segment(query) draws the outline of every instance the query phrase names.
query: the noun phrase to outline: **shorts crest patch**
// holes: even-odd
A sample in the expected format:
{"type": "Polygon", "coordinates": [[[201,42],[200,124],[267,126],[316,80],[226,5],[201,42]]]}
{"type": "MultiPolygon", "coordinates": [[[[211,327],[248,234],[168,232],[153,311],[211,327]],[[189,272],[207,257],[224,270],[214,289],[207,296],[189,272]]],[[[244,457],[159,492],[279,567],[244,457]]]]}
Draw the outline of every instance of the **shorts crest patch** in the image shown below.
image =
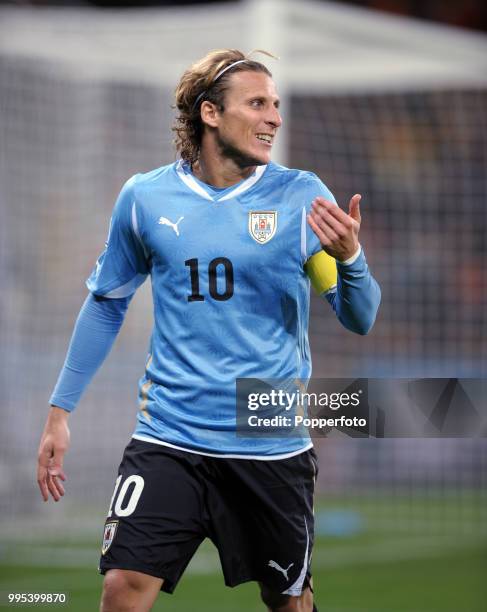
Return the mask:
{"type": "Polygon", "coordinates": [[[118,520],[112,521],[105,523],[104,533],[102,547],[102,555],[106,554],[112,543],[116,533],[119,521],[118,520]]]}
{"type": "Polygon", "coordinates": [[[277,227],[277,211],[249,211],[249,233],[254,240],[260,244],[263,244],[271,240],[275,235],[277,227]]]}

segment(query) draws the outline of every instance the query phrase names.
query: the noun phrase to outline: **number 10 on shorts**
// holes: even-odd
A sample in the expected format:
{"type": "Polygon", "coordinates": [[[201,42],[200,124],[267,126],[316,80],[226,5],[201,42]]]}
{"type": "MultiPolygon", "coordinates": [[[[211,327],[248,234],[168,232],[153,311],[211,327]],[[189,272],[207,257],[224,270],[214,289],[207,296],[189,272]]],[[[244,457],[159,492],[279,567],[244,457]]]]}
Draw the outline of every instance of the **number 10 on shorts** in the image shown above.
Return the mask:
{"type": "Polygon", "coordinates": [[[121,486],[123,476],[119,475],[116,481],[114,491],[111,500],[107,518],[110,518],[114,512],[117,517],[126,517],[131,515],[135,510],[141,495],[144,488],[144,479],[139,475],[131,475],[126,478],[121,486]]]}

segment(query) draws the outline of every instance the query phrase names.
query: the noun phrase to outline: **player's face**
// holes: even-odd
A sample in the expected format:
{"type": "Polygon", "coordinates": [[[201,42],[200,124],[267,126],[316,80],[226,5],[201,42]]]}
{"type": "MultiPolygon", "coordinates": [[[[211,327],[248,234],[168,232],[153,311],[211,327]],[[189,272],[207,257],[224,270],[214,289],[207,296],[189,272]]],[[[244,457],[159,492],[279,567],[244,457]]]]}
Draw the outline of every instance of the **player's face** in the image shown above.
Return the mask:
{"type": "Polygon", "coordinates": [[[224,157],[231,158],[241,167],[266,164],[270,161],[272,146],[277,132],[282,122],[279,112],[279,100],[273,80],[265,73],[245,71],[233,74],[229,81],[230,85],[225,93],[224,104],[224,111],[217,116],[216,137],[220,152],[224,157]]]}

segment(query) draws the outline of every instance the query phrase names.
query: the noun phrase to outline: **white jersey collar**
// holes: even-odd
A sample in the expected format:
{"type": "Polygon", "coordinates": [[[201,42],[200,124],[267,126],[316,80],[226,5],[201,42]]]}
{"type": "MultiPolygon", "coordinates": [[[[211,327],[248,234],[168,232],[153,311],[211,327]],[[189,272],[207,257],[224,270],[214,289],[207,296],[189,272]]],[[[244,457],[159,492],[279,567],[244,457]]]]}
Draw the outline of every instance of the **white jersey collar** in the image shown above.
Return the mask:
{"type": "Polygon", "coordinates": [[[207,200],[218,202],[224,201],[236,197],[240,195],[252,187],[263,175],[268,165],[258,166],[253,174],[239,184],[233,190],[226,192],[222,197],[213,196],[209,193],[197,182],[192,173],[188,171],[182,159],[176,164],[176,171],[179,177],[191,190],[207,200]]]}

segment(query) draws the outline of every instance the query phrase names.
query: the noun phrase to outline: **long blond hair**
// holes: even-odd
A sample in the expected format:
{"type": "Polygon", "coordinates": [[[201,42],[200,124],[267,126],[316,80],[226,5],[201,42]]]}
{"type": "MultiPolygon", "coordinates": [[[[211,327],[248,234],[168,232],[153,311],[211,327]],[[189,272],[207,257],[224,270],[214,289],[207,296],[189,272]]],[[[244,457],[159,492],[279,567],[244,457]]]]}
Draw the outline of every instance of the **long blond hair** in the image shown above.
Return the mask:
{"type": "Polygon", "coordinates": [[[205,100],[212,102],[223,112],[224,93],[228,87],[229,77],[234,73],[244,71],[262,72],[272,77],[266,65],[248,58],[254,52],[263,53],[271,57],[276,57],[265,51],[259,50],[253,51],[246,55],[237,49],[218,49],[209,52],[206,56],[196,62],[188,69],[184,73],[175,91],[175,107],[179,111],[172,129],[175,134],[174,144],[182,159],[192,164],[198,159],[203,131],[203,126],[200,113],[201,103],[205,100]]]}

